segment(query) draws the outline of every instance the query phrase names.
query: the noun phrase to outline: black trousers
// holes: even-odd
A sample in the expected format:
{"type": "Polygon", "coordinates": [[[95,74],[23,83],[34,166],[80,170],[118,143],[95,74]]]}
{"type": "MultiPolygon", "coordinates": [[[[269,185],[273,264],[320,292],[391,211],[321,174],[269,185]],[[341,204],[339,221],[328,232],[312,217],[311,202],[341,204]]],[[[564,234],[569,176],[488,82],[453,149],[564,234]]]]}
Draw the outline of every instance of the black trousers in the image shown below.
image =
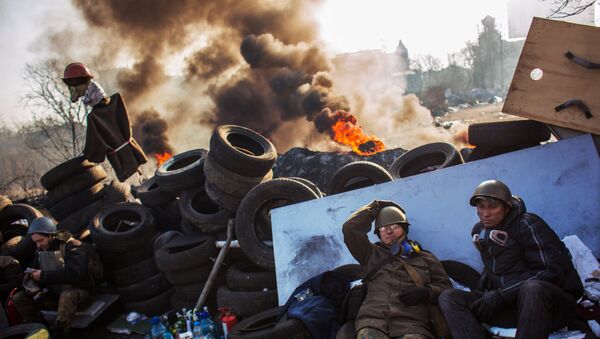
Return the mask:
{"type": "Polygon", "coordinates": [[[482,295],[478,292],[469,292],[453,289],[445,290],[438,299],[439,305],[447,320],[453,338],[485,339],[486,335],[480,322],[484,322],[489,325],[504,327],[517,328],[516,339],[547,339],[552,330],[564,327],[575,317],[576,301],[574,297],[555,285],[544,281],[536,280],[531,280],[524,283],[520,288],[517,300],[507,306],[489,319],[479,319],[470,311],[470,305],[482,295]]]}

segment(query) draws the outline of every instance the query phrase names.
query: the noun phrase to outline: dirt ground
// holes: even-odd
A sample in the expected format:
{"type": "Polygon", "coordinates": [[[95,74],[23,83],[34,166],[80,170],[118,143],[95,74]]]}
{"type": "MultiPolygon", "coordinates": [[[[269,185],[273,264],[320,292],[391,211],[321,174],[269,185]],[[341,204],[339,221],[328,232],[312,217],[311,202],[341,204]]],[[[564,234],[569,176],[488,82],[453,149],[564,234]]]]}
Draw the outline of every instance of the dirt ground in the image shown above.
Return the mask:
{"type": "Polygon", "coordinates": [[[466,124],[494,122],[501,121],[521,120],[524,118],[508,114],[502,113],[501,110],[504,103],[496,103],[493,104],[474,106],[459,110],[455,112],[449,112],[438,118],[442,122],[461,122],[466,124]]]}

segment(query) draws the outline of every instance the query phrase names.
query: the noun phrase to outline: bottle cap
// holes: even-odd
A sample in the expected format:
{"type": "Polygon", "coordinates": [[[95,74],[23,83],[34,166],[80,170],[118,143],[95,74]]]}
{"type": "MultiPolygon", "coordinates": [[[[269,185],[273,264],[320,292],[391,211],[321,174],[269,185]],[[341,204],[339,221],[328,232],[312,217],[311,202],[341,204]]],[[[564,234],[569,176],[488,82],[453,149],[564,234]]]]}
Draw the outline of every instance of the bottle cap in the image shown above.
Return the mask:
{"type": "Polygon", "coordinates": [[[159,324],[160,322],[160,321],[159,317],[155,316],[153,318],[152,316],[151,323],[151,324],[156,325],[154,324],[159,324]]]}
{"type": "Polygon", "coordinates": [[[200,326],[201,325],[199,321],[196,321],[192,324],[195,326],[200,326]]]}

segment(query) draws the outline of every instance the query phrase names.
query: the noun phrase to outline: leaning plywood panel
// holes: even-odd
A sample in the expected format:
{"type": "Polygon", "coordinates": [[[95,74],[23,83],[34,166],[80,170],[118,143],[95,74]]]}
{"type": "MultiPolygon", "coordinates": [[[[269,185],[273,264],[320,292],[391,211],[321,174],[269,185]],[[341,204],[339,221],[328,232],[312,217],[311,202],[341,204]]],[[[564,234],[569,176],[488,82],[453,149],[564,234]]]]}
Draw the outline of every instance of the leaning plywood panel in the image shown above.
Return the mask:
{"type": "Polygon", "coordinates": [[[600,69],[587,68],[574,61],[584,60],[593,63],[600,64],[600,28],[546,19],[534,18],[531,26],[505,101],[502,111],[508,113],[559,126],[600,135],[600,69]],[[574,104],[556,112],[556,107],[571,100],[577,100],[586,105],[590,114],[586,114],[583,106],[574,104]],[[569,52],[572,57],[566,57],[569,52]]]}
{"type": "MultiPolygon", "coordinates": [[[[600,161],[591,138],[588,134],[447,168],[356,190],[271,210],[272,229],[279,302],[284,303],[294,289],[303,281],[318,273],[341,265],[355,262],[343,242],[342,225],[354,210],[376,199],[397,201],[405,208],[411,225],[409,235],[441,259],[459,260],[478,269],[482,268],[480,257],[473,244],[470,233],[472,227],[478,220],[475,209],[468,203],[474,189],[481,181],[494,178],[505,182],[511,189],[513,194],[521,197],[525,202],[527,210],[544,218],[561,238],[567,235],[577,235],[593,252],[596,257],[600,255],[600,161]]],[[[371,230],[369,237],[375,242],[376,237],[371,230]]]]}

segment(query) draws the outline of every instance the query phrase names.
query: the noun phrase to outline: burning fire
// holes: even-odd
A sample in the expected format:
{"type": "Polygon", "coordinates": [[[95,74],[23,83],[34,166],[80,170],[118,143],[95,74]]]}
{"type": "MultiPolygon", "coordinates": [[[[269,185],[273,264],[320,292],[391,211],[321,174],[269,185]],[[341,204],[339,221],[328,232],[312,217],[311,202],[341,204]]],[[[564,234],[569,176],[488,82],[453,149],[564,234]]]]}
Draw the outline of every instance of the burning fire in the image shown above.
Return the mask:
{"type": "Polygon", "coordinates": [[[170,152],[165,152],[163,153],[158,153],[154,154],[155,157],[157,162],[157,166],[159,166],[172,157],[172,154],[168,153],[170,152]]]}
{"type": "Polygon", "coordinates": [[[466,148],[475,148],[475,146],[470,144],[468,138],[468,129],[466,128],[462,130],[460,130],[454,134],[454,143],[457,144],[461,144],[466,148]]]}
{"type": "Polygon", "coordinates": [[[385,147],[384,143],[377,137],[364,134],[361,127],[357,123],[357,118],[350,113],[342,110],[338,110],[330,116],[334,122],[331,127],[333,140],[339,143],[350,146],[355,153],[364,156],[368,156],[383,151],[385,147]]]}

